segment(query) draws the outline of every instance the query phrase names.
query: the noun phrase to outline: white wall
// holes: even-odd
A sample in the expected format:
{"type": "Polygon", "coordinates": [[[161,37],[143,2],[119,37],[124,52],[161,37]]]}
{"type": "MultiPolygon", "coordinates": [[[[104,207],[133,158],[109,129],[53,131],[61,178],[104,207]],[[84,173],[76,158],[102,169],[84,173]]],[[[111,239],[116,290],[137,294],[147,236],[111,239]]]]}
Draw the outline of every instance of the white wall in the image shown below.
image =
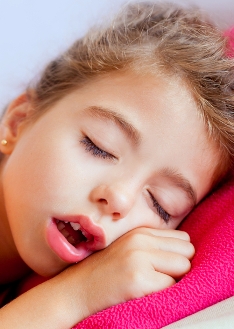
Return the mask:
{"type": "MultiPolygon", "coordinates": [[[[42,0],[38,1],[28,0],[0,0],[0,105],[0,110],[12,98],[22,91],[28,83],[43,66],[44,64],[52,58],[60,51],[66,48],[76,38],[82,35],[88,27],[101,18],[113,13],[125,0],[42,0]]],[[[194,3],[209,11],[216,21],[224,28],[234,25],[234,0],[174,0],[183,4],[194,3]]]]}

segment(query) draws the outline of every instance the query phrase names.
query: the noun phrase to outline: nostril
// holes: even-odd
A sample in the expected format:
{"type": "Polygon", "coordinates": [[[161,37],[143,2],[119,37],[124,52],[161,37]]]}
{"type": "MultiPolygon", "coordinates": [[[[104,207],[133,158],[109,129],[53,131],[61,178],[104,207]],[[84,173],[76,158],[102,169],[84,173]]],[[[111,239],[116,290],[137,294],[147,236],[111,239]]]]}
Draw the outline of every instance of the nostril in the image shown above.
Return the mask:
{"type": "Polygon", "coordinates": [[[121,216],[119,212],[114,212],[113,215],[113,219],[117,220],[120,219],[121,216]]]}
{"type": "Polygon", "coordinates": [[[100,201],[99,202],[103,204],[108,204],[107,200],[102,198],[98,200],[100,201]]]}

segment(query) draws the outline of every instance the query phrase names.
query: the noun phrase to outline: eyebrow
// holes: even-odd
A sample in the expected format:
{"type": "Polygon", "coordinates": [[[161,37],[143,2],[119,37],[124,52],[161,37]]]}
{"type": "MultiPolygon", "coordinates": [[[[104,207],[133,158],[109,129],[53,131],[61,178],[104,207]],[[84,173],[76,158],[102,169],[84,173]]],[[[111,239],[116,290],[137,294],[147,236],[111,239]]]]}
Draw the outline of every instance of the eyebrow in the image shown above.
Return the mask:
{"type": "Polygon", "coordinates": [[[116,124],[123,132],[136,147],[140,144],[141,136],[139,131],[126,119],[120,114],[111,109],[100,106],[91,106],[84,109],[84,112],[91,116],[99,118],[103,120],[110,121],[116,124]]]}
{"type": "Polygon", "coordinates": [[[176,170],[168,168],[164,168],[160,172],[162,176],[167,177],[170,179],[175,186],[180,188],[185,192],[193,207],[197,204],[197,195],[195,190],[192,186],[188,179],[186,178],[181,174],[176,171],[176,170]]]}

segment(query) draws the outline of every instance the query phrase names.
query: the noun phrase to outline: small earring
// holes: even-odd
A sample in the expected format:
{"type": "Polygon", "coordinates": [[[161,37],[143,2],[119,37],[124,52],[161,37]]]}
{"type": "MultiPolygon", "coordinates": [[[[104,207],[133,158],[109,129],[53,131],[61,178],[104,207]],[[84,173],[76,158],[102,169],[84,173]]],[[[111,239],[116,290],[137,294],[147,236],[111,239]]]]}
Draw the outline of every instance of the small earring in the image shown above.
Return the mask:
{"type": "Polygon", "coordinates": [[[8,142],[7,141],[6,139],[2,139],[1,141],[1,145],[6,146],[8,142]]]}

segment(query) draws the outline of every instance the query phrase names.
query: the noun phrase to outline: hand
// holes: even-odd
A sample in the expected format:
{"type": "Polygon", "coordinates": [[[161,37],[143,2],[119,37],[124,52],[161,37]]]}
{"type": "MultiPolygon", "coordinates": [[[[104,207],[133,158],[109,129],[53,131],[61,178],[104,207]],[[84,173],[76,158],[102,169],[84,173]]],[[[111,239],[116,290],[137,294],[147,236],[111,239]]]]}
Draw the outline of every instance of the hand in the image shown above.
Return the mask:
{"type": "Polygon", "coordinates": [[[137,228],[122,236],[105,249],[95,253],[76,265],[71,266],[53,278],[33,288],[17,298],[0,310],[0,321],[2,329],[13,328],[22,329],[31,327],[33,322],[33,328],[37,329],[47,327],[49,323],[51,329],[66,329],[72,327],[89,315],[113,305],[163,289],[172,285],[190,269],[190,260],[195,252],[187,233],[173,230],[158,230],[147,228],[137,228]]]}
{"type": "Polygon", "coordinates": [[[77,285],[81,285],[84,302],[88,309],[88,313],[91,314],[113,305],[135,298],[141,297],[146,295],[166,288],[172,285],[180,278],[190,270],[190,260],[194,254],[194,248],[187,233],[181,231],[171,230],[159,230],[147,228],[138,228],[129,232],[118,239],[105,249],[98,252],[90,256],[74,267],[79,271],[77,285]]]}

